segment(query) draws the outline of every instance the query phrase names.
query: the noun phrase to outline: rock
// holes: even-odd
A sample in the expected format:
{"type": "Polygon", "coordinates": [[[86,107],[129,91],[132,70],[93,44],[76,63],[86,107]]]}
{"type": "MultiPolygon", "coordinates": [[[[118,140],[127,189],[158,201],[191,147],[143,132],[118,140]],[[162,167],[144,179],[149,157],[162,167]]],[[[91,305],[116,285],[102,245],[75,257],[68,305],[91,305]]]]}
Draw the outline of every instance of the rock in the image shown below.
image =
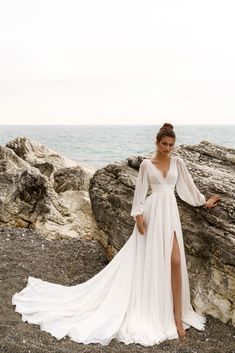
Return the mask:
{"type": "Polygon", "coordinates": [[[79,186],[80,189],[88,190],[89,180],[93,173],[79,166],[77,162],[60,155],[51,149],[33,140],[26,137],[17,137],[6,144],[6,147],[10,148],[15,152],[17,156],[29,163],[30,165],[39,169],[40,173],[46,176],[50,180],[54,180],[55,184],[55,190],[61,192],[64,190],[69,190],[69,188],[74,188],[74,191],[79,186]],[[63,186],[64,182],[66,184],[63,186]]]}
{"type": "Polygon", "coordinates": [[[57,193],[62,193],[69,190],[76,191],[84,190],[88,190],[90,178],[81,167],[77,166],[69,168],[62,168],[59,170],[54,172],[53,176],[54,178],[54,188],[57,193]]]}
{"type": "MultiPolygon", "coordinates": [[[[235,291],[235,254],[234,250],[235,238],[235,227],[234,223],[235,205],[234,175],[235,169],[235,149],[211,143],[206,140],[197,145],[182,145],[176,148],[171,155],[178,155],[183,158],[199,190],[208,198],[214,194],[219,194],[222,198],[217,207],[208,210],[198,207],[192,207],[180,199],[176,193],[181,220],[186,251],[186,257],[189,273],[192,297],[192,301],[197,310],[203,313],[207,313],[225,322],[234,321],[235,299],[234,295],[235,291]]],[[[112,256],[124,245],[132,232],[134,225],[134,221],[130,214],[134,191],[136,178],[140,162],[145,158],[149,158],[151,155],[131,157],[124,161],[110,164],[96,171],[91,179],[89,191],[92,204],[92,208],[99,226],[108,236],[109,243],[107,252],[112,256]]]]}
{"type": "Polygon", "coordinates": [[[108,244],[109,248],[107,251],[112,258],[117,252],[126,242],[130,235],[134,225],[133,221],[130,217],[130,208],[132,203],[134,186],[136,174],[136,170],[130,167],[127,161],[110,164],[96,171],[90,181],[90,186],[89,190],[92,207],[96,220],[99,226],[108,236],[109,243],[108,244]]]}
{"type": "MultiPolygon", "coordinates": [[[[43,166],[42,171],[49,165],[52,171],[60,169],[66,167],[73,167],[77,165],[76,162],[62,156],[57,153],[49,148],[29,138],[25,137],[17,137],[6,144],[6,148],[7,147],[14,151],[17,156],[26,161],[32,166],[36,166],[39,170],[41,165],[43,166]]],[[[51,174],[48,169],[47,174],[51,174]]]]}
{"type": "Polygon", "coordinates": [[[90,179],[94,172],[90,169],[85,169],[76,162],[62,156],[37,142],[25,137],[19,137],[0,147],[0,178],[1,182],[0,191],[0,225],[11,227],[24,227],[38,230],[47,238],[53,238],[81,237],[102,239],[101,243],[106,247],[105,239],[107,239],[107,235],[98,228],[92,212],[88,189],[90,179]]]}

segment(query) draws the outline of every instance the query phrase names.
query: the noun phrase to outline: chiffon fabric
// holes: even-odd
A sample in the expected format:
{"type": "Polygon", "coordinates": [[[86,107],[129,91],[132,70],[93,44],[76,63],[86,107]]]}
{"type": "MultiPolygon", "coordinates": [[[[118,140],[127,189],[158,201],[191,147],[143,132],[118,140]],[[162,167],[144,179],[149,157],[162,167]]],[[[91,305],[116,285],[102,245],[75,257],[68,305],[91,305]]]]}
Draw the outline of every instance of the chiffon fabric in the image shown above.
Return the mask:
{"type": "Polygon", "coordinates": [[[131,212],[131,216],[135,219],[138,214],[142,214],[147,226],[143,235],[139,232],[135,223],[132,233],[125,244],[107,265],[96,275],[84,282],[73,286],[65,286],[45,281],[35,277],[29,276],[27,285],[20,292],[13,295],[12,300],[16,312],[20,313],[24,322],[40,325],[40,330],[48,332],[58,340],[67,335],[72,340],[83,344],[96,343],[107,345],[114,338],[125,344],[136,343],[146,346],[151,346],[166,340],[179,338],[174,318],[173,307],[173,298],[171,284],[171,255],[174,233],[175,232],[180,251],[180,255],[182,299],[182,322],[185,330],[191,326],[199,330],[205,330],[206,317],[194,310],[190,302],[190,291],[181,225],[175,194],[175,189],[180,198],[192,206],[202,206],[206,201],[204,196],[197,188],[182,158],[178,156],[171,156],[169,169],[165,177],[148,157],[141,162],[137,178],[131,212]],[[151,194],[147,195],[150,186],[151,194]]]}

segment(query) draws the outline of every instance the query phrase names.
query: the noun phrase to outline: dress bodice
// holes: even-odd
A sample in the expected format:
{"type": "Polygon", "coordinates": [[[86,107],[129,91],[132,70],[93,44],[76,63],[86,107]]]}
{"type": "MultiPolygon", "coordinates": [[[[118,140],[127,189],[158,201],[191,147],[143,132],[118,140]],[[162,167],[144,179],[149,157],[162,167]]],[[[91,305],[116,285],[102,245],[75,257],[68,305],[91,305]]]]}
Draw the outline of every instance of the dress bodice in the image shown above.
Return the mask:
{"type": "Polygon", "coordinates": [[[170,184],[151,184],[151,189],[152,193],[156,193],[154,192],[161,193],[166,193],[175,195],[174,194],[174,187],[175,189],[174,185],[170,184]]]}
{"type": "Polygon", "coordinates": [[[169,168],[167,173],[164,177],[163,174],[153,163],[150,159],[146,159],[147,174],[148,174],[149,184],[152,190],[153,190],[156,185],[169,185],[174,189],[177,179],[178,175],[178,171],[176,165],[176,156],[173,156],[172,158],[171,156],[169,168]]]}
{"type": "Polygon", "coordinates": [[[144,203],[149,188],[150,186],[153,193],[159,194],[163,192],[167,194],[174,195],[174,191],[176,187],[177,193],[182,200],[193,206],[202,206],[206,201],[205,196],[201,193],[195,184],[189,171],[183,159],[178,156],[171,156],[170,165],[166,176],[164,177],[161,171],[153,164],[151,160],[146,158],[141,162],[138,175],[137,177],[131,213],[133,217],[143,212],[144,203]]]}

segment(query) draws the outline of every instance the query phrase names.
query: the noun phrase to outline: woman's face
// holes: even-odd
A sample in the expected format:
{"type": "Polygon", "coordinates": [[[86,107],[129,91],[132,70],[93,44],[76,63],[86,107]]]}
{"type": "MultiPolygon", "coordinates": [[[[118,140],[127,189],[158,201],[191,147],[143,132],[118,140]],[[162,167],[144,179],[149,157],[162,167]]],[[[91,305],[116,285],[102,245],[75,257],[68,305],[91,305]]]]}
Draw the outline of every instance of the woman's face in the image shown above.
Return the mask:
{"type": "Polygon", "coordinates": [[[156,143],[158,148],[158,151],[164,155],[168,155],[172,150],[174,147],[175,139],[172,137],[165,136],[160,140],[161,141],[156,143]]]}

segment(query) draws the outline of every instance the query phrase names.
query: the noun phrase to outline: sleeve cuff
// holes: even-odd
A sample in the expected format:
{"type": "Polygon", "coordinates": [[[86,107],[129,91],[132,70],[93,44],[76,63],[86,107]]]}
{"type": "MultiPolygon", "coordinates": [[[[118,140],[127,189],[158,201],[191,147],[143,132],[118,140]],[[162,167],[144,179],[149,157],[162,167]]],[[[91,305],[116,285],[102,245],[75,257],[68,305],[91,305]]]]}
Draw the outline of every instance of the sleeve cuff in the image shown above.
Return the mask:
{"type": "Polygon", "coordinates": [[[136,220],[136,216],[142,214],[143,212],[143,206],[138,207],[140,208],[134,210],[134,211],[131,212],[131,216],[136,220]]]}

